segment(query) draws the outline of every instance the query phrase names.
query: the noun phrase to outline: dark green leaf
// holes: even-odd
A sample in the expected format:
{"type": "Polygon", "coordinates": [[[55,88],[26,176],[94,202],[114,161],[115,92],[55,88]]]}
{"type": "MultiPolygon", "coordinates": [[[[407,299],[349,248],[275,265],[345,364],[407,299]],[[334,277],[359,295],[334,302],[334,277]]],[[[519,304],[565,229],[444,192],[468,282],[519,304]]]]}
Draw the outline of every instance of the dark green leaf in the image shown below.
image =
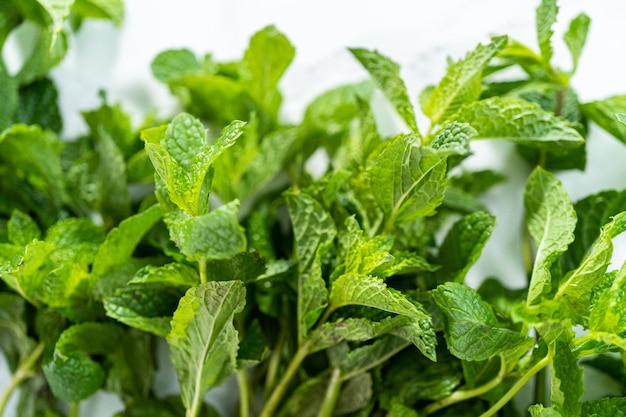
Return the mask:
{"type": "Polygon", "coordinates": [[[626,113],[626,95],[617,95],[604,99],[585,103],[581,106],[584,115],[592,121],[622,142],[626,143],[626,126],[616,117],[616,113],[626,113]]]}
{"type": "Polygon", "coordinates": [[[58,93],[53,81],[48,78],[44,78],[20,88],[19,93],[19,101],[16,118],[16,122],[28,125],[38,125],[43,129],[49,129],[59,134],[63,126],[58,103],[58,93]]]}
{"type": "Polygon", "coordinates": [[[476,361],[486,360],[506,350],[515,348],[521,345],[532,346],[532,339],[526,335],[499,326],[497,319],[491,307],[483,301],[475,290],[458,283],[451,282],[439,286],[433,293],[433,297],[445,316],[444,325],[444,331],[448,347],[453,354],[463,360],[476,361]]]}
{"type": "Polygon", "coordinates": [[[439,282],[453,281],[462,282],[471,266],[477,261],[487,241],[491,235],[495,222],[495,217],[480,211],[465,216],[455,223],[450,230],[439,249],[439,254],[437,262],[441,267],[436,273],[439,282]]]}

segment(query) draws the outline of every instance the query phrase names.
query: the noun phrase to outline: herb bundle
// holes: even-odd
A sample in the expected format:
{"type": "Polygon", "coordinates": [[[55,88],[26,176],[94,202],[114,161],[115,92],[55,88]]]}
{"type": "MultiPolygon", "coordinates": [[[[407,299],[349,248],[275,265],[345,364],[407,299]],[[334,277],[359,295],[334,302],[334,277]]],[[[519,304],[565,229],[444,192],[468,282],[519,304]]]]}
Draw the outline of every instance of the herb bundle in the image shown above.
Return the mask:
{"type": "Polygon", "coordinates": [[[626,396],[626,310],[626,266],[609,271],[614,238],[626,230],[626,190],[604,190],[572,203],[554,170],[585,169],[587,125],[591,121],[626,143],[626,95],[581,104],[571,84],[591,21],[584,13],[573,19],[563,38],[573,60],[568,72],[552,65],[552,28],[559,12],[555,0],[543,0],[537,10],[538,51],[505,36],[496,36],[450,64],[441,81],[419,93],[419,105],[431,124],[421,131],[398,64],[377,50],[349,49],[372,79],[328,90],[310,103],[300,124],[285,124],[280,118],[280,80],[296,53],[287,37],[271,25],[253,35],[243,56],[238,62],[219,62],[184,49],[164,51],[153,60],[152,72],[179,100],[186,112],[167,120],[148,119],[135,128],[120,104],[110,104],[103,93],[100,108],[82,113],[90,132],[70,142],[59,139],[62,123],[54,82],[46,75],[66,54],[67,36],[87,18],[105,18],[120,24],[124,6],[117,0],[9,0],[0,5],[0,46],[25,19],[38,27],[36,46],[19,71],[11,75],[0,60],[0,308],[0,345],[13,376],[0,399],[0,416],[15,393],[19,417],[79,416],[81,402],[102,389],[118,394],[125,407],[114,416],[195,417],[221,415],[203,398],[232,375],[238,382],[239,416],[397,417],[521,415],[514,398],[526,384],[534,387],[530,416],[619,416],[626,410],[625,396],[584,401],[583,370],[591,366],[617,381],[626,396]],[[528,275],[527,289],[510,291],[499,279],[486,279],[477,290],[464,284],[465,276],[480,255],[496,223],[479,196],[506,177],[506,172],[467,169],[462,163],[470,154],[470,141],[491,139],[513,142],[530,168],[523,195],[527,234],[522,234],[528,275]],[[180,386],[180,396],[158,397],[153,390],[158,342],[166,343],[180,386]],[[371,104],[375,91],[380,91],[405,125],[402,133],[389,138],[380,135],[371,104]],[[321,151],[329,158],[325,172],[316,178],[306,163],[321,151]]]}

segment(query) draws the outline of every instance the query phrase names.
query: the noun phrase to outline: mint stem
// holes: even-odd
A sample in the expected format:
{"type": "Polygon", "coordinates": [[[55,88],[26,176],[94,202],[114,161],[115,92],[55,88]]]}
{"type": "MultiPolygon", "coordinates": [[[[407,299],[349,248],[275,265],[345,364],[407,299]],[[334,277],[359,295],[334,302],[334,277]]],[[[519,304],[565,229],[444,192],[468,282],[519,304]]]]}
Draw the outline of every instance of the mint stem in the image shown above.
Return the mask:
{"type": "Polygon", "coordinates": [[[200,259],[198,262],[199,273],[200,279],[200,283],[206,283],[207,281],[207,276],[206,271],[207,263],[206,259],[200,259]]]}
{"type": "Polygon", "coordinates": [[[78,417],[79,415],[80,407],[80,403],[78,402],[71,402],[69,408],[68,417],[78,417]]]}
{"type": "Polygon", "coordinates": [[[550,355],[548,355],[538,362],[511,387],[500,400],[484,413],[478,417],[490,417],[496,414],[502,407],[508,403],[519,390],[536,374],[548,365],[552,359],[550,355]]]}
{"type": "Polygon", "coordinates": [[[424,408],[424,415],[429,415],[435,412],[452,405],[481,395],[495,388],[502,382],[506,375],[506,361],[502,353],[500,356],[500,367],[498,375],[493,379],[481,386],[467,390],[459,390],[454,392],[448,396],[436,402],[431,404],[424,408]]]}
{"type": "Polygon", "coordinates": [[[250,399],[251,401],[249,386],[249,381],[248,372],[245,368],[237,371],[237,378],[239,391],[240,401],[240,417],[250,417],[250,399]]]}
{"type": "Polygon", "coordinates": [[[19,365],[17,370],[13,375],[8,387],[7,387],[0,398],[0,416],[4,415],[6,407],[13,393],[23,381],[33,376],[34,372],[33,371],[36,364],[44,351],[45,346],[42,341],[35,347],[27,358],[19,365]]]}
{"type": "Polygon", "coordinates": [[[309,344],[307,342],[299,348],[289,364],[284,374],[279,383],[273,391],[267,402],[264,406],[262,411],[259,417],[273,417],[274,413],[287,389],[291,381],[295,375],[301,364],[308,354],[309,352],[309,344]]]}
{"type": "Polygon", "coordinates": [[[338,368],[334,368],[332,371],[324,399],[323,403],[318,414],[318,417],[332,417],[342,384],[341,379],[341,373],[338,368]]]}

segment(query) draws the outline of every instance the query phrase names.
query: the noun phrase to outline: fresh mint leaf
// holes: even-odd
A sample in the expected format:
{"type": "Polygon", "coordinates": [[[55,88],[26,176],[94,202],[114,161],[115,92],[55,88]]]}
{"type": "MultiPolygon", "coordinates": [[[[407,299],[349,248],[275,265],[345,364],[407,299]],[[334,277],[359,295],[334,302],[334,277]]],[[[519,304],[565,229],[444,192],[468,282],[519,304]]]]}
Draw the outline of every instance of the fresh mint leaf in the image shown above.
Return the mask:
{"type": "Polygon", "coordinates": [[[194,269],[186,265],[179,263],[172,263],[160,266],[149,265],[138,271],[129,284],[157,284],[176,288],[187,289],[190,287],[196,286],[199,282],[198,272],[194,269]]]}
{"type": "Polygon", "coordinates": [[[340,357],[337,366],[341,371],[342,375],[347,376],[357,375],[375,367],[385,362],[400,351],[406,348],[409,343],[401,338],[388,335],[377,338],[370,344],[366,344],[351,350],[340,357]]]}
{"type": "Polygon", "coordinates": [[[109,361],[112,366],[108,369],[105,389],[117,393],[127,403],[145,400],[150,397],[155,369],[154,344],[151,335],[136,330],[128,329],[120,341],[120,346],[110,354],[109,361]]]}
{"type": "Polygon", "coordinates": [[[489,45],[479,45],[462,59],[450,65],[444,77],[429,95],[428,103],[424,111],[434,125],[439,124],[447,119],[456,112],[463,104],[473,102],[479,98],[481,91],[482,72],[495,55],[507,44],[507,36],[493,37],[489,45]]]}
{"type": "Polygon", "coordinates": [[[471,266],[477,261],[487,241],[491,235],[495,222],[495,217],[484,212],[479,211],[463,217],[454,224],[448,233],[439,249],[439,253],[437,263],[442,267],[435,272],[439,282],[453,281],[462,282],[471,266]]]}
{"type": "Polygon", "coordinates": [[[582,112],[588,119],[596,124],[622,142],[626,144],[626,126],[620,121],[619,117],[616,117],[616,113],[626,113],[626,95],[616,95],[602,100],[598,100],[586,103],[581,106],[582,112]]]}
{"type": "Polygon", "coordinates": [[[147,209],[126,219],[108,233],[105,240],[99,248],[92,269],[92,273],[98,276],[103,276],[111,270],[122,265],[130,259],[136,247],[144,236],[162,217],[161,209],[157,204],[147,209]]]}
{"type": "Polygon", "coordinates": [[[423,309],[419,308],[405,297],[402,293],[387,286],[382,279],[366,275],[352,274],[348,273],[341,276],[334,281],[332,285],[329,297],[331,307],[334,309],[350,305],[359,305],[373,308],[405,316],[417,320],[428,319],[429,315],[423,309]]]}
{"type": "Polygon", "coordinates": [[[16,371],[19,361],[26,357],[31,349],[32,342],[28,335],[28,329],[25,321],[26,305],[25,300],[16,294],[0,292],[0,349],[7,361],[10,371],[16,371]]]}
{"type": "Polygon", "coordinates": [[[409,222],[418,218],[432,215],[443,200],[446,181],[446,159],[439,156],[437,152],[428,148],[418,146],[418,138],[414,135],[399,135],[386,142],[383,149],[373,160],[365,174],[371,191],[377,204],[386,216],[388,227],[393,227],[394,223],[400,223],[409,222]]]}
{"type": "Polygon", "coordinates": [[[419,136],[414,109],[409,97],[406,86],[400,75],[400,66],[394,61],[375,50],[373,51],[361,48],[349,48],[350,51],[369,73],[390,103],[409,129],[419,136]]]}
{"type": "Polygon", "coordinates": [[[248,47],[241,62],[240,75],[242,84],[246,87],[252,97],[260,103],[275,119],[281,102],[281,97],[278,87],[279,81],[295,56],[295,49],[286,36],[279,32],[275,26],[268,26],[252,36],[248,47]]]}
{"type": "Polygon", "coordinates": [[[470,153],[470,148],[469,144],[471,138],[477,135],[477,131],[468,124],[453,122],[443,127],[437,134],[431,143],[431,147],[438,150],[443,154],[447,154],[465,156],[470,153]]]}
{"type": "Polygon", "coordinates": [[[233,201],[206,214],[192,217],[183,212],[175,218],[166,217],[166,222],[169,226],[171,238],[178,246],[181,252],[191,260],[212,259],[227,259],[245,250],[247,245],[246,239],[243,229],[239,224],[237,216],[239,205],[237,201],[233,201]]]}
{"type": "Polygon", "coordinates": [[[75,13],[83,18],[94,18],[110,20],[115,26],[121,26],[124,16],[124,4],[122,0],[75,0],[72,5],[72,12],[75,13]]]}
{"type": "Polygon", "coordinates": [[[542,0],[541,4],[536,10],[536,27],[538,42],[543,62],[548,66],[553,55],[552,38],[553,32],[552,27],[556,21],[559,8],[558,8],[556,0],[542,0]]]}
{"type": "Polygon", "coordinates": [[[123,109],[119,103],[112,105],[107,103],[105,94],[101,92],[102,100],[102,104],[98,109],[81,113],[83,118],[89,127],[91,134],[96,140],[96,144],[103,139],[103,136],[109,138],[122,153],[125,160],[142,148],[141,143],[138,139],[132,126],[132,122],[130,117],[123,109]]]}
{"type": "Polygon", "coordinates": [[[566,270],[572,270],[577,268],[593,244],[599,236],[602,226],[610,222],[612,216],[619,214],[626,205],[626,191],[619,192],[612,190],[608,190],[587,196],[574,204],[578,219],[575,231],[575,239],[561,258],[561,262],[566,270]]]}
{"type": "Polygon", "coordinates": [[[193,216],[204,214],[208,213],[208,199],[211,185],[210,181],[212,176],[209,172],[211,166],[223,151],[233,145],[235,141],[241,134],[244,123],[235,121],[224,129],[221,136],[210,146],[206,144],[207,134],[205,129],[201,122],[188,114],[181,114],[172,120],[166,129],[162,127],[149,129],[142,132],[142,138],[145,142],[146,150],[151,159],[156,171],[166,184],[170,199],[182,210],[193,216]]]}
{"type": "Polygon", "coordinates": [[[20,98],[18,94],[18,83],[11,75],[2,60],[0,60],[0,97],[3,101],[4,104],[0,110],[0,130],[4,130],[10,126],[14,120],[20,98]]]}
{"type": "Polygon", "coordinates": [[[10,242],[16,245],[26,246],[34,240],[41,238],[41,231],[35,221],[28,215],[16,209],[11,216],[7,225],[8,231],[8,238],[10,242]]]}
{"type": "Polygon", "coordinates": [[[539,167],[532,172],[527,181],[524,196],[524,204],[526,211],[526,224],[535,244],[536,252],[527,300],[528,305],[533,304],[552,289],[552,279],[550,267],[567,248],[574,238],[574,233],[577,217],[566,191],[561,182],[552,174],[539,167]]]}
{"type": "Polygon", "coordinates": [[[200,72],[203,68],[192,51],[188,49],[173,49],[161,52],[155,57],[151,64],[151,69],[154,76],[160,81],[164,83],[168,83],[185,74],[192,74],[196,72],[200,72]]]}
{"type": "Polygon", "coordinates": [[[579,59],[587,39],[587,36],[591,20],[589,16],[584,13],[580,13],[571,21],[568,29],[563,38],[572,56],[572,73],[575,73],[578,67],[579,59]]]}
{"type": "Polygon", "coordinates": [[[294,232],[296,258],[299,272],[298,283],[298,329],[299,341],[303,338],[320,316],[328,301],[328,291],[321,272],[321,253],[332,244],[336,234],[336,228],[331,217],[318,202],[308,195],[303,193],[287,193],[285,196],[294,232]]]}
{"type": "Polygon", "coordinates": [[[58,92],[55,85],[51,79],[47,78],[43,78],[20,88],[19,93],[19,103],[17,109],[16,122],[28,125],[38,125],[43,129],[49,129],[59,134],[63,126],[58,103],[58,92]]]}
{"type": "Polygon", "coordinates": [[[500,327],[495,314],[489,304],[483,301],[475,290],[458,283],[449,282],[438,287],[433,292],[434,300],[441,309],[444,315],[444,332],[450,352],[462,360],[479,361],[491,358],[506,350],[515,348],[521,345],[531,346],[532,340],[528,336],[506,328],[500,327]]]}
{"type": "Polygon", "coordinates": [[[605,398],[597,400],[587,401],[582,403],[582,416],[615,417],[622,417],[626,415],[624,411],[626,408],[626,398],[622,397],[615,397],[613,398],[605,398]]]}
{"type": "Polygon", "coordinates": [[[626,267],[622,266],[610,286],[610,287],[601,292],[598,298],[591,308],[589,319],[589,326],[590,330],[618,334],[622,334],[626,329],[626,312],[619,301],[626,293],[626,267]]]}
{"type": "Polygon", "coordinates": [[[183,403],[191,415],[196,415],[207,390],[220,384],[227,377],[235,371],[238,345],[238,337],[233,322],[234,315],[242,311],[245,303],[245,289],[240,281],[220,281],[201,284],[188,290],[181,300],[172,320],[172,329],[166,338],[170,348],[170,357],[179,378],[183,403]]]}
{"type": "Polygon", "coordinates": [[[102,365],[92,359],[90,355],[109,355],[119,347],[119,343],[123,338],[123,330],[116,325],[91,322],[72,326],[64,331],[57,342],[52,357],[43,366],[44,373],[54,395],[67,401],[80,401],[90,396],[104,385],[106,378],[106,372],[102,365]]]}
{"type": "Polygon", "coordinates": [[[531,416],[532,417],[563,417],[561,413],[552,407],[545,408],[542,404],[537,404],[530,406],[528,410],[531,416]]]}
{"type": "Polygon", "coordinates": [[[540,149],[548,149],[553,152],[560,152],[580,146],[585,142],[582,136],[566,121],[542,110],[539,105],[518,99],[502,97],[493,97],[464,105],[459,110],[450,120],[469,124],[479,133],[475,139],[502,139],[540,149]]]}
{"type": "Polygon", "coordinates": [[[577,359],[565,342],[557,341],[554,347],[554,355],[551,370],[551,397],[552,407],[558,411],[562,417],[575,417],[580,416],[581,410],[581,401],[584,393],[583,384],[583,372],[577,363],[577,359]]]}
{"type": "Polygon", "coordinates": [[[559,287],[554,299],[557,300],[566,300],[566,304],[570,307],[575,323],[581,324],[586,322],[589,312],[589,305],[591,297],[591,293],[596,284],[600,282],[603,278],[607,268],[610,263],[613,250],[612,238],[626,231],[626,212],[622,212],[616,216],[607,224],[603,227],[599,237],[594,244],[591,250],[583,260],[578,268],[565,276],[559,287]]]}

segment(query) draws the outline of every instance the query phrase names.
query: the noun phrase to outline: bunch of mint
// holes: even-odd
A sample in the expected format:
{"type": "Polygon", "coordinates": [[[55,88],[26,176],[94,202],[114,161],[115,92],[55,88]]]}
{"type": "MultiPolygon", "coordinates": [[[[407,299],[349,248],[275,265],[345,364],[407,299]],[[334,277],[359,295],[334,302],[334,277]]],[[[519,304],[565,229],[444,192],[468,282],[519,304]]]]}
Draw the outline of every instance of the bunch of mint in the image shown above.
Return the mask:
{"type": "Polygon", "coordinates": [[[538,51],[501,35],[450,63],[441,81],[419,93],[420,108],[431,124],[422,132],[397,63],[377,51],[358,48],[349,50],[371,75],[371,80],[338,87],[313,99],[299,125],[282,122],[280,80],[296,54],[291,42],[272,25],[254,34],[240,62],[222,62],[181,49],[162,52],[152,62],[153,75],[168,86],[187,112],[166,120],[149,119],[136,128],[119,104],[110,104],[103,93],[101,108],[82,113],[90,132],[72,141],[59,139],[62,123],[54,84],[46,74],[66,55],[67,39],[85,18],[107,18],[118,24],[124,15],[120,0],[6,0],[0,6],[0,46],[25,19],[38,26],[37,46],[20,71],[12,75],[0,60],[0,347],[14,375],[0,399],[0,416],[15,392],[19,417],[79,417],[80,403],[102,389],[118,394],[125,407],[115,417],[213,417],[221,414],[204,399],[207,392],[235,374],[240,417],[323,417],[516,416],[530,404],[515,403],[517,393],[528,384],[535,386],[529,412],[532,417],[620,416],[626,408],[626,267],[609,271],[615,237],[626,230],[626,191],[604,189],[573,204],[553,170],[585,169],[587,124],[592,121],[626,143],[626,95],[581,104],[571,84],[591,21],[584,13],[573,19],[563,38],[573,58],[569,72],[552,66],[552,29],[558,10],[555,0],[543,0],[537,11],[538,51]],[[486,279],[477,290],[463,283],[469,268],[477,261],[496,223],[480,196],[508,173],[467,169],[462,162],[470,155],[470,142],[483,139],[513,141],[530,168],[523,195],[527,234],[520,235],[527,253],[528,288],[511,291],[498,279],[486,279]],[[180,396],[158,397],[154,389],[158,341],[165,342],[180,384],[180,396]],[[370,104],[375,90],[381,91],[404,124],[403,134],[382,138],[370,104]],[[590,366],[613,378],[624,396],[584,401],[583,370],[590,366]],[[324,174],[315,177],[307,168],[311,156],[321,151],[329,158],[324,174]]]}

